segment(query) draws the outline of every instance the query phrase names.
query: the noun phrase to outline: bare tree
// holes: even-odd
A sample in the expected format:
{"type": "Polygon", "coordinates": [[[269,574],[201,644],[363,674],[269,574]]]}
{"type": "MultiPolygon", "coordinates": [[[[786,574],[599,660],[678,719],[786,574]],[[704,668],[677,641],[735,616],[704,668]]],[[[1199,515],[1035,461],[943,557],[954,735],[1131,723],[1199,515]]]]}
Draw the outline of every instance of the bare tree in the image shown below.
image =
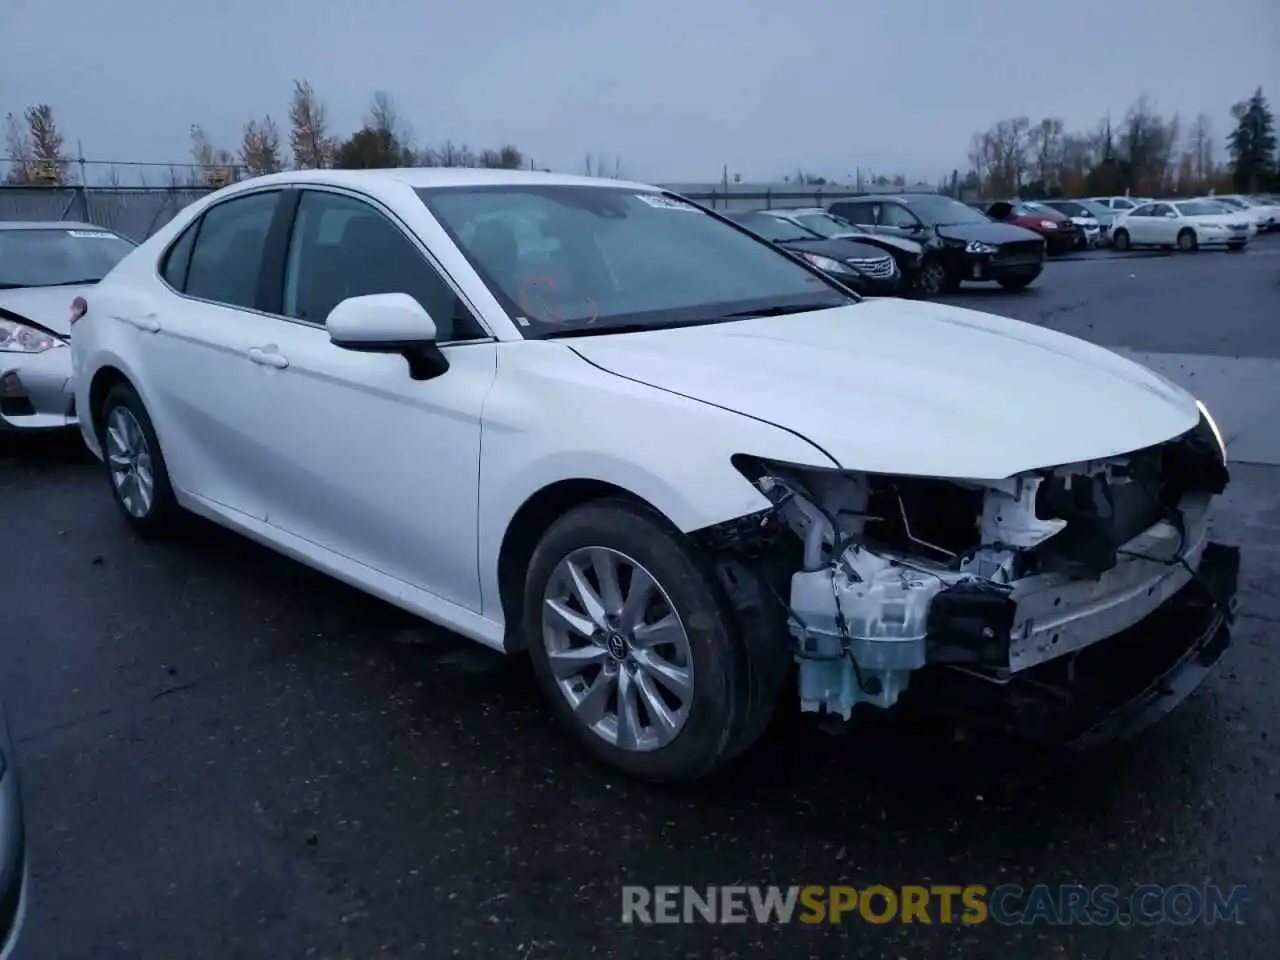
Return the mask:
{"type": "Polygon", "coordinates": [[[991,130],[974,133],[971,139],[968,155],[969,164],[977,180],[976,190],[980,193],[988,182],[991,174],[994,160],[991,130]]]}
{"type": "Polygon", "coordinates": [[[197,168],[192,171],[192,185],[221,186],[232,181],[235,173],[235,163],[233,155],[227,150],[215,147],[200,125],[193,125],[190,129],[190,151],[197,168]]]}
{"type": "Polygon", "coordinates": [[[317,169],[332,167],[337,145],[336,139],[329,134],[326,108],[318,98],[309,82],[301,80],[294,80],[294,91],[289,110],[290,134],[290,144],[295,166],[299,169],[317,169]]]}
{"type": "Polygon", "coordinates": [[[612,159],[600,151],[593,155],[588,151],[584,157],[584,175],[590,177],[620,179],[622,175],[622,165],[620,156],[614,156],[612,159]]]}
{"type": "Polygon", "coordinates": [[[1029,148],[1034,176],[1044,190],[1059,184],[1061,177],[1063,140],[1065,123],[1060,118],[1045,118],[1029,130],[1029,148]]]}
{"type": "Polygon", "coordinates": [[[250,120],[244,127],[240,149],[240,158],[249,175],[256,176],[277,172],[284,168],[280,156],[280,137],[278,128],[274,120],[268,115],[259,120],[250,120]]]}
{"type": "Polygon", "coordinates": [[[1023,116],[1000,120],[985,133],[976,135],[975,142],[987,168],[986,189],[993,196],[1010,196],[1016,194],[1022,184],[1028,165],[1030,119],[1023,116]]]}
{"type": "Polygon", "coordinates": [[[1166,122],[1157,109],[1155,102],[1144,93],[1127,111],[1119,145],[1120,160],[1127,166],[1129,188],[1141,193],[1159,193],[1168,180],[1179,135],[1179,121],[1177,116],[1166,122]]]}
{"type": "Polygon", "coordinates": [[[63,151],[64,139],[54,118],[51,107],[47,104],[39,104],[25,108],[24,117],[28,130],[35,175],[41,182],[67,183],[69,162],[63,151]]]}
{"type": "Polygon", "coordinates": [[[376,91],[373,96],[364,122],[364,126],[389,138],[393,142],[404,148],[412,149],[412,132],[391,95],[384,91],[376,91]]]}
{"type": "Polygon", "coordinates": [[[1188,146],[1193,158],[1193,168],[1195,177],[1201,181],[1208,179],[1215,169],[1215,153],[1211,122],[1208,116],[1201,113],[1194,120],[1188,133],[1188,146]]]}
{"type": "Polygon", "coordinates": [[[23,119],[13,113],[7,113],[5,120],[5,131],[6,153],[10,164],[5,180],[11,184],[29,184],[35,182],[35,161],[33,148],[28,129],[23,119]]]}

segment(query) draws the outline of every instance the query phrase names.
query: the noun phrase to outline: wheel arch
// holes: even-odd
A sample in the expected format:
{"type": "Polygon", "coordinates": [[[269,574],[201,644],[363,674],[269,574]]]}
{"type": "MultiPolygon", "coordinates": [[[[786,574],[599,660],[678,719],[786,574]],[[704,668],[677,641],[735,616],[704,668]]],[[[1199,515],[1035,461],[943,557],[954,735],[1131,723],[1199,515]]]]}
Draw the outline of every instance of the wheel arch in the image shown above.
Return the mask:
{"type": "Polygon", "coordinates": [[[109,363],[97,368],[91,379],[88,392],[89,407],[87,413],[94,437],[101,437],[101,408],[107,396],[114,387],[123,383],[137,390],[132,381],[124,371],[113,364],[109,363]]]}
{"type": "Polygon", "coordinates": [[[675,524],[653,504],[641,496],[616,484],[599,479],[573,478],[552,482],[530,495],[516,511],[508,524],[499,548],[497,563],[498,593],[506,629],[505,647],[510,652],[524,649],[527,642],[520,629],[525,579],[533,553],[552,524],[575,508],[604,499],[622,500],[647,510],[659,521],[676,530],[675,524]]]}

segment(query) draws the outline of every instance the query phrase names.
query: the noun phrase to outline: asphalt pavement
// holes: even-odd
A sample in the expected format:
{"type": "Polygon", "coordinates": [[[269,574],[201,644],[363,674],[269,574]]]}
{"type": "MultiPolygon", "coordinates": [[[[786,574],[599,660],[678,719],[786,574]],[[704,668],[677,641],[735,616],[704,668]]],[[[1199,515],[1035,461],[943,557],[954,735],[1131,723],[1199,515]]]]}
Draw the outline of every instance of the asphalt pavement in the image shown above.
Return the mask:
{"type": "Polygon", "coordinates": [[[935,957],[1271,957],[1277,937],[1279,753],[1272,727],[1280,705],[1275,644],[1280,635],[1280,454],[1272,393],[1280,357],[1280,236],[1245,253],[1057,262],[1025,293],[975,288],[949,298],[956,304],[1015,316],[1133,352],[1214,396],[1231,415],[1218,417],[1242,456],[1219,513],[1218,537],[1243,545],[1242,613],[1221,669],[1171,717],[1127,748],[1086,758],[1051,775],[1006,779],[976,772],[958,749],[890,729],[837,738],[816,733],[801,718],[785,716],[759,747],[710,783],[678,790],[642,786],[597,768],[552,724],[521,659],[501,659],[227,533],[205,528],[179,544],[143,545],[116,514],[103,472],[72,443],[36,445],[0,461],[0,537],[7,558],[0,616],[0,685],[20,752],[32,847],[32,903],[20,959],[31,960],[442,957],[578,958],[935,957]],[[623,926],[622,885],[884,884],[1242,885],[1251,889],[1239,923],[1100,926],[908,924],[623,926]]]}

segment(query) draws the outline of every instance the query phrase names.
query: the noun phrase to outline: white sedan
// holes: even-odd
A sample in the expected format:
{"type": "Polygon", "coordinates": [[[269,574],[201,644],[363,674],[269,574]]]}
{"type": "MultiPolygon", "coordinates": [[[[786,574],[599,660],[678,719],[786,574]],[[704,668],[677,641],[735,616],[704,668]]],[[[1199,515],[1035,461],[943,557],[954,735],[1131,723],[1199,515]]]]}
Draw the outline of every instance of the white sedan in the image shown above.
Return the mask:
{"type": "Polygon", "coordinates": [[[1112,235],[1114,247],[1123,251],[1133,246],[1177,247],[1185,252],[1211,246],[1223,246],[1231,250],[1243,250],[1254,232],[1245,216],[1239,213],[1225,212],[1227,208],[1208,200],[1153,201],[1121,214],[1113,226],[1112,235]]]}
{"type": "Polygon", "coordinates": [[[195,512],[500,652],[528,651],[538,682],[565,725],[598,757],[639,777],[668,781],[706,775],[758,739],[789,682],[802,708],[840,716],[894,706],[909,684],[924,709],[1006,694],[1093,724],[1115,707],[1074,686],[1120,657],[1126,682],[1143,675],[1148,652],[1168,654],[1132,692],[1158,711],[1179,700],[1221,654],[1239,554],[1207,540],[1209,505],[1227,484],[1226,452],[1213,420],[1195,398],[1146,369],[1094,345],[1039,327],[946,305],[860,299],[813,268],[714,213],[652,186],[529,172],[424,169],[287,172],[234,184],[188,207],[71,307],[79,425],[125,518],[143,536],[163,536],[195,512]]]}
{"type": "Polygon", "coordinates": [[[1255,225],[1257,232],[1269,232],[1280,228],[1280,205],[1262,202],[1254,198],[1240,195],[1223,195],[1207,198],[1225,205],[1229,209],[1239,212],[1255,225]]]}

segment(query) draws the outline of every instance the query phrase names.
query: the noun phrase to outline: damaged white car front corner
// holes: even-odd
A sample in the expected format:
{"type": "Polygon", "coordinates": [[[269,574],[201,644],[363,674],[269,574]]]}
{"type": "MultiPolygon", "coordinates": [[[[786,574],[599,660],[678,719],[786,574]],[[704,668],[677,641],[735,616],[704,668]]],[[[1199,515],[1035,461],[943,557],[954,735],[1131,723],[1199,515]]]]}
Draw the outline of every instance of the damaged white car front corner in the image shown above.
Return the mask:
{"type": "MultiPolygon", "coordinates": [[[[1094,727],[1103,716],[1123,726],[1120,707],[1138,714],[1147,685],[1163,683],[1186,661],[1215,634],[1232,612],[1238,552],[1209,542],[1209,505],[1228,483],[1225,446],[1213,420],[1202,407],[1200,424],[1184,435],[1126,455],[1029,471],[1001,480],[944,480],[797,467],[742,455],[734,464],[773,504],[753,521],[753,556],[768,558],[788,620],[803,710],[850,720],[857,706],[893,708],[918,679],[929,679],[926,696],[952,699],[957,680],[987,688],[986,708],[1021,684],[1079,701],[1074,668],[1083,653],[1147,626],[1160,609],[1187,602],[1209,611],[1204,624],[1191,629],[1167,664],[1154,664],[1119,703],[1090,702],[1076,719],[1094,727]]],[[[1026,716],[1014,717],[1003,703],[1004,726],[1025,726],[1026,716]]],[[[956,699],[962,711],[975,709],[971,696],[956,699]]],[[[1127,650],[1104,654],[1113,660],[1128,660],[1127,650]]]]}

